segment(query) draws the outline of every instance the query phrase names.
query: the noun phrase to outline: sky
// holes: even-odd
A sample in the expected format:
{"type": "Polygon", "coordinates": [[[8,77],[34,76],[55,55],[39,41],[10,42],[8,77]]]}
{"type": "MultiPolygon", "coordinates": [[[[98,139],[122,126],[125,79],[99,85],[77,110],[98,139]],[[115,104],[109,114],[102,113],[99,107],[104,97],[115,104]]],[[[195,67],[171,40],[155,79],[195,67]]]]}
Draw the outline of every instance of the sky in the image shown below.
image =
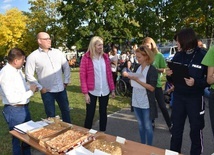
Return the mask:
{"type": "Polygon", "coordinates": [[[3,14],[7,11],[6,10],[12,9],[13,8],[17,8],[21,11],[27,11],[28,13],[30,6],[28,3],[28,0],[0,0],[0,13],[3,14]]]}

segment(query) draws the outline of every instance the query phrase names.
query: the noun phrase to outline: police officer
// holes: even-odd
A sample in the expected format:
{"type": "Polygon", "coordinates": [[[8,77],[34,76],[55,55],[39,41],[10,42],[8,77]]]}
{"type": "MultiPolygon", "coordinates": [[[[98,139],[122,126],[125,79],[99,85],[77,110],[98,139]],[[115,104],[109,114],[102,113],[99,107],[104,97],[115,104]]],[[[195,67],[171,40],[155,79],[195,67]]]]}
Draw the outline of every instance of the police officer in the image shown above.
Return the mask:
{"type": "Polygon", "coordinates": [[[176,53],[172,60],[174,62],[179,63],[188,67],[188,71],[189,77],[187,78],[182,78],[183,81],[175,80],[177,77],[173,76],[173,72],[176,70],[169,70],[166,72],[168,81],[173,82],[175,88],[173,96],[174,98],[172,111],[172,115],[171,117],[173,126],[171,130],[172,136],[171,138],[170,149],[177,152],[181,153],[182,139],[185,121],[188,116],[190,125],[190,130],[191,146],[190,155],[201,155],[203,148],[203,141],[202,130],[204,127],[204,103],[202,99],[204,92],[204,88],[208,86],[206,81],[207,67],[201,64],[201,61],[206,53],[207,52],[197,46],[197,38],[195,33],[193,29],[189,28],[185,28],[176,34],[174,38],[177,44],[179,52],[176,53]]]}

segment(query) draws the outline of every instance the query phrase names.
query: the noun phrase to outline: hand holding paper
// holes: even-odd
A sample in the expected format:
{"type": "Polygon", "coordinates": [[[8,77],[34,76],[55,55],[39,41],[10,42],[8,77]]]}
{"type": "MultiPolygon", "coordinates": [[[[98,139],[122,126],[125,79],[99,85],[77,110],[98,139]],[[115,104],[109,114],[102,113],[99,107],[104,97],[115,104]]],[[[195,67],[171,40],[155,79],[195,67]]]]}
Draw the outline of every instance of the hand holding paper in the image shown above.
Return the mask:
{"type": "Polygon", "coordinates": [[[128,79],[129,77],[131,80],[131,86],[136,88],[140,88],[144,87],[137,82],[135,81],[139,80],[143,82],[145,81],[145,79],[143,75],[144,74],[136,73],[129,73],[128,79]]]}
{"type": "Polygon", "coordinates": [[[137,77],[139,78],[143,77],[143,74],[138,73],[134,73],[130,72],[129,71],[128,76],[133,77],[137,77]]]}

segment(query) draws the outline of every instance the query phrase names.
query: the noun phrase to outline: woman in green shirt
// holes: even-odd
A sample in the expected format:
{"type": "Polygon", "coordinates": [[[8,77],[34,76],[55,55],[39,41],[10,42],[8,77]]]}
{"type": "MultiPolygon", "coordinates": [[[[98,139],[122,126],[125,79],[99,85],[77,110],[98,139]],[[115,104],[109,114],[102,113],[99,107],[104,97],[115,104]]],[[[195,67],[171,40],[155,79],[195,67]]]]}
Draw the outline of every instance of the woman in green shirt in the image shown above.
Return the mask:
{"type": "Polygon", "coordinates": [[[208,66],[207,81],[207,83],[211,85],[209,100],[209,109],[211,125],[213,134],[214,137],[214,46],[212,46],[208,51],[202,61],[202,64],[208,66]]]}

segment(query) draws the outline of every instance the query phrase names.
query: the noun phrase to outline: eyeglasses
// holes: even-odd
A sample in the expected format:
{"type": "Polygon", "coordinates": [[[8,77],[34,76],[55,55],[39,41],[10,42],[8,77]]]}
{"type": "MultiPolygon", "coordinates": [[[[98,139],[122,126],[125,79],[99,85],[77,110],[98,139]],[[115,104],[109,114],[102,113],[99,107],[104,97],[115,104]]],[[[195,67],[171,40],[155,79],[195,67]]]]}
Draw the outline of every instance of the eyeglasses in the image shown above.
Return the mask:
{"type": "Polygon", "coordinates": [[[47,40],[51,40],[51,38],[39,38],[39,39],[47,41],[47,40]]]}

